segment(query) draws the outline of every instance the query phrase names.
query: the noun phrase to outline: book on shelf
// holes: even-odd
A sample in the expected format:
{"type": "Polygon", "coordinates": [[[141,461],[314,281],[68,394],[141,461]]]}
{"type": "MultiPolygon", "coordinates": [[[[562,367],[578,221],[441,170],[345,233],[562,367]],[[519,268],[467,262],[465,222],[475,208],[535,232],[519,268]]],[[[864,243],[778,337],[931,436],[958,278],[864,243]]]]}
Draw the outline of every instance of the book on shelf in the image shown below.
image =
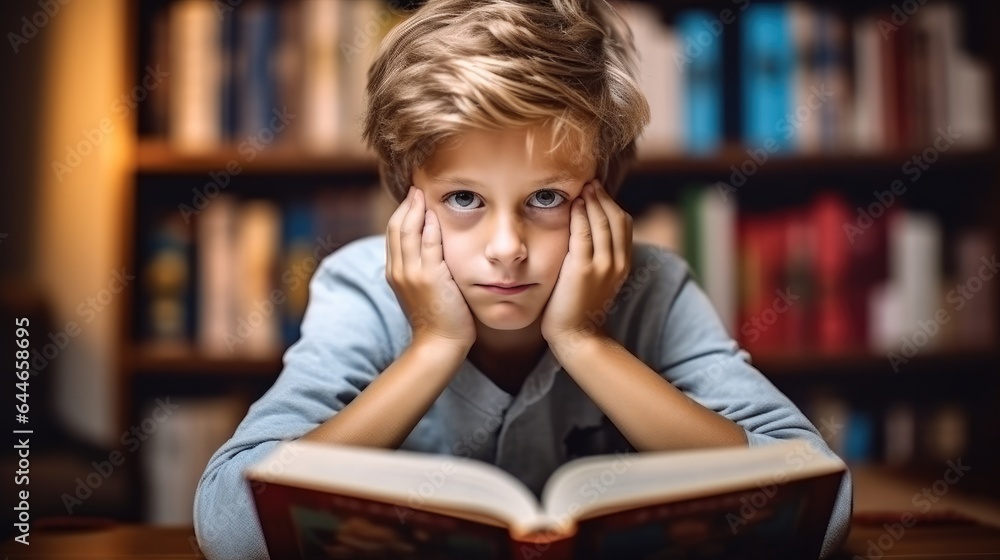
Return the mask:
{"type": "MultiPolygon", "coordinates": [[[[146,519],[151,523],[165,525],[191,525],[193,521],[194,498],[199,480],[204,472],[210,458],[232,435],[249,405],[239,394],[230,396],[189,398],[176,401],[159,399],[144,405],[144,418],[160,420],[155,431],[149,434],[149,440],[142,451],[142,466],[149,482],[149,499],[146,506],[146,519]]],[[[131,436],[123,440],[132,452],[142,443],[137,437],[131,436]]]]}
{"type": "Polygon", "coordinates": [[[144,249],[147,255],[147,260],[143,268],[140,282],[143,288],[140,299],[145,318],[140,333],[167,345],[176,345],[185,341],[189,326],[192,322],[193,295],[189,285],[192,276],[190,258],[192,243],[191,229],[176,212],[158,213],[153,219],[144,249]]]}
{"type": "MultiPolygon", "coordinates": [[[[686,8],[666,16],[661,7],[639,2],[615,2],[633,34],[638,54],[639,81],[651,108],[651,122],[636,146],[646,155],[666,152],[711,153],[724,146],[726,122],[738,123],[732,134],[750,146],[772,145],[779,151],[814,152],[855,147],[863,151],[891,151],[928,144],[950,126],[961,135],[961,148],[984,147],[993,143],[993,78],[990,66],[965,47],[969,42],[963,23],[963,6],[942,1],[920,7],[907,25],[895,25],[890,10],[870,10],[852,17],[837,8],[798,2],[735,6],[718,14],[686,8]],[[738,90],[736,104],[726,105],[723,91],[730,76],[738,90]],[[723,57],[724,47],[736,37],[739,57],[723,57]]],[[[368,67],[385,35],[408,14],[386,0],[304,0],[282,3],[249,1],[217,11],[212,0],[176,0],[146,19],[149,65],[169,71],[172,86],[160,85],[151,92],[152,106],[142,112],[144,131],[167,134],[178,151],[201,151],[261,134],[298,143],[304,150],[351,152],[360,147],[360,125],[368,67]],[[268,133],[272,109],[296,115],[292,122],[268,133]]]]}
{"type": "Polygon", "coordinates": [[[142,296],[139,314],[142,327],[140,342],[151,346],[195,348],[207,357],[273,357],[297,339],[308,296],[308,284],[322,259],[344,244],[379,231],[376,198],[378,191],[370,186],[356,185],[319,190],[316,194],[290,196],[284,201],[260,198],[242,198],[234,193],[221,193],[197,213],[186,217],[175,210],[162,211],[140,252],[142,296]]]}
{"type": "Polygon", "coordinates": [[[750,5],[740,21],[742,37],[740,48],[742,111],[742,130],[744,142],[753,147],[775,146],[768,151],[780,150],[785,151],[792,146],[794,131],[782,130],[782,124],[787,123],[789,110],[793,109],[794,53],[789,11],[785,5],[777,4],[750,5]]]}
{"type": "Polygon", "coordinates": [[[990,233],[981,227],[966,226],[947,239],[939,218],[929,212],[906,208],[887,191],[879,192],[869,205],[852,208],[844,194],[825,189],[818,190],[808,203],[766,211],[739,211],[735,194],[721,191],[717,186],[692,184],[682,188],[676,205],[661,203],[637,217],[633,238],[677,251],[685,258],[722,320],[742,346],[753,354],[789,354],[834,355],[893,352],[886,366],[898,367],[918,352],[952,349],[975,350],[988,348],[995,337],[997,288],[990,280],[997,272],[990,233]]]}
{"type": "Polygon", "coordinates": [[[916,422],[912,403],[904,402],[894,402],[886,408],[883,419],[884,441],[884,448],[882,460],[884,464],[896,466],[909,464],[915,455],[916,433],[916,422]]]}
{"type": "Polygon", "coordinates": [[[947,399],[929,403],[898,396],[873,410],[853,405],[846,396],[822,389],[808,398],[803,404],[803,412],[817,428],[832,451],[849,465],[875,463],[897,466],[945,461],[968,453],[973,432],[966,407],[960,403],[947,399]]]}
{"type": "Polygon", "coordinates": [[[147,17],[150,64],[167,71],[174,85],[156,89],[157,106],[143,111],[143,130],[153,134],[166,134],[173,148],[181,152],[203,152],[246,141],[265,146],[275,141],[293,143],[306,151],[360,153],[360,126],[368,67],[382,39],[405,15],[387,0],[302,0],[278,3],[262,0],[226,4],[208,0],[175,0],[147,17]],[[283,115],[278,123],[273,117],[283,115]]]}
{"type": "Polygon", "coordinates": [[[683,92],[682,86],[685,82],[685,59],[680,55],[684,47],[672,26],[663,25],[658,9],[652,5],[634,2],[623,2],[616,8],[632,31],[637,45],[643,45],[638,53],[639,79],[643,91],[650,104],[650,123],[636,143],[637,151],[640,158],[666,153],[677,153],[682,147],[684,127],[683,92]]]}
{"type": "Polygon", "coordinates": [[[764,446],[603,455],[574,459],[555,470],[538,497],[517,479],[495,466],[468,458],[381,449],[341,446],[297,440],[280,442],[264,459],[244,471],[271,558],[338,558],[363,553],[399,558],[609,558],[661,556],[713,558],[750,557],[818,558],[846,466],[840,459],[811,451],[807,440],[786,440],[764,446]]]}
{"type": "Polygon", "coordinates": [[[736,202],[735,195],[713,186],[690,185],[681,194],[685,220],[683,254],[687,259],[692,271],[711,302],[727,330],[733,335],[736,331],[737,298],[736,249],[736,202]]]}
{"type": "MultiPolygon", "coordinates": [[[[681,65],[682,71],[682,91],[679,111],[684,123],[684,148],[690,153],[705,154],[717,151],[722,146],[724,138],[723,91],[723,38],[706,33],[704,23],[712,18],[709,12],[701,10],[688,10],[677,15],[676,22],[679,47],[684,49],[684,55],[661,63],[681,65]]],[[[662,99],[652,99],[651,104],[663,103],[662,99]]]]}

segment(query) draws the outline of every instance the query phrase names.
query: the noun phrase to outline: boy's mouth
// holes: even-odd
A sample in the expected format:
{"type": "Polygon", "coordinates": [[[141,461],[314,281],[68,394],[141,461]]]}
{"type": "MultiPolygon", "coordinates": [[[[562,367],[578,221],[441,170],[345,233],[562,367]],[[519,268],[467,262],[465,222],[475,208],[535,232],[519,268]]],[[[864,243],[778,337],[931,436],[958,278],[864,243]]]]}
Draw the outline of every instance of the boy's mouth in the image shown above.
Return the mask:
{"type": "Polygon", "coordinates": [[[495,293],[506,295],[510,295],[522,292],[535,285],[536,284],[515,284],[501,285],[477,284],[476,286],[481,287],[488,291],[495,293]]]}

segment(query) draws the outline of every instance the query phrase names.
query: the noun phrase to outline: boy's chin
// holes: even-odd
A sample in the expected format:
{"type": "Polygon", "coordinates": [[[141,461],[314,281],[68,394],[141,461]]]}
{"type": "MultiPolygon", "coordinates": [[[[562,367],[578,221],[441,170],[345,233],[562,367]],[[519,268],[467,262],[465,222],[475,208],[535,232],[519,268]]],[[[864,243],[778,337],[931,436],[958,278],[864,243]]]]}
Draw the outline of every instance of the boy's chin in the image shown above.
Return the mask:
{"type": "Polygon", "coordinates": [[[491,329],[504,331],[525,329],[533,324],[537,318],[536,314],[502,312],[496,312],[496,310],[487,310],[483,313],[476,313],[476,319],[486,327],[491,329]]]}

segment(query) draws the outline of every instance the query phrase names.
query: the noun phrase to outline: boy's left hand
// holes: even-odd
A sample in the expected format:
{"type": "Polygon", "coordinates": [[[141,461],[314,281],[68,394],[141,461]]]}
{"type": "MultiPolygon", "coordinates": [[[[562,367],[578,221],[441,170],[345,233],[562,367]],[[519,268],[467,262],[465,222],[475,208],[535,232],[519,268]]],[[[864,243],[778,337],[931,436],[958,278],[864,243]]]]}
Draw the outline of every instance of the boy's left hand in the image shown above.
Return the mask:
{"type": "Polygon", "coordinates": [[[597,324],[586,316],[606,317],[603,308],[612,302],[629,274],[632,255],[632,217],[618,206],[596,179],[584,187],[582,196],[574,200],[571,213],[569,250],[564,260],[555,286],[542,314],[541,333],[550,346],[564,340],[597,334],[605,335],[604,323],[597,324]]]}

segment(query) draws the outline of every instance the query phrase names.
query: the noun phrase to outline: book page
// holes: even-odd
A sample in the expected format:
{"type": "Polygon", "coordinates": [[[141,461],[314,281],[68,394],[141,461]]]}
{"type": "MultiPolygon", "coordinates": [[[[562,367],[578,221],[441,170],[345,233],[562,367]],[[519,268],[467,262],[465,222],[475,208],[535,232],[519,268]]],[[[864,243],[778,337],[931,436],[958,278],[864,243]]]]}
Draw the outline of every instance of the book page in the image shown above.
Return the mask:
{"type": "Polygon", "coordinates": [[[711,495],[769,484],[787,482],[831,473],[846,469],[842,460],[821,454],[808,440],[795,439],[759,447],[732,447],[616,455],[584,458],[563,465],[552,476],[543,491],[542,500],[545,510],[561,528],[571,527],[574,521],[625,509],[711,495]]]}
{"type": "Polygon", "coordinates": [[[455,515],[476,519],[478,515],[493,518],[519,530],[542,526],[543,520],[538,502],[526,487],[510,474],[484,462],[460,457],[375,448],[342,446],[297,440],[283,442],[267,457],[244,472],[247,478],[296,487],[384,501],[405,508],[448,511],[455,515]]]}

